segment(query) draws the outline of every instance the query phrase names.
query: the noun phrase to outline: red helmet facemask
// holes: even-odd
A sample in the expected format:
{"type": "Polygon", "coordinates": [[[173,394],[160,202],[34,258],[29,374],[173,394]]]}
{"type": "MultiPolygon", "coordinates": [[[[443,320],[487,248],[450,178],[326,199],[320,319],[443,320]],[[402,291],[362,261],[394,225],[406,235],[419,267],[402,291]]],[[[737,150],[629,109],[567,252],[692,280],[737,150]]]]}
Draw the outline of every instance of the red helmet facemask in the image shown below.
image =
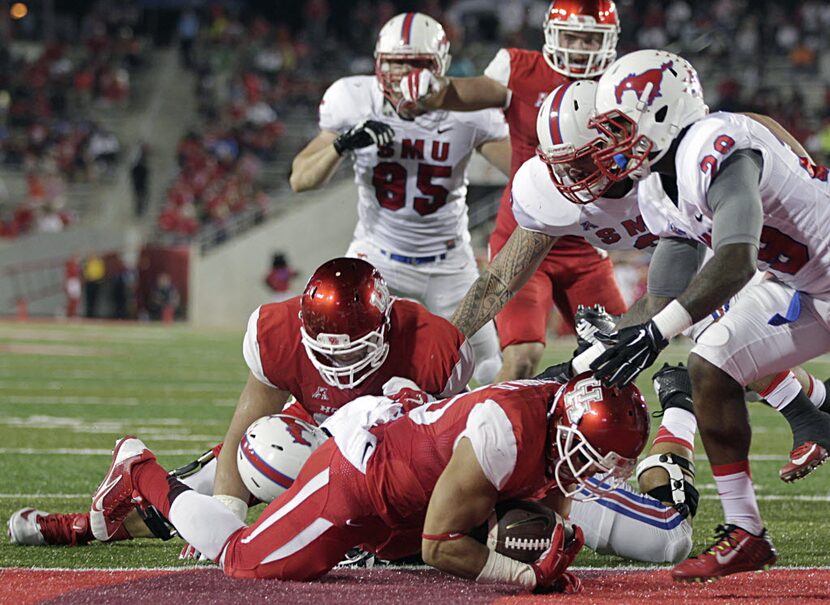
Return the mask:
{"type": "Polygon", "coordinates": [[[650,421],[644,398],[636,386],[630,385],[620,390],[606,388],[590,373],[583,373],[573,378],[556,393],[551,410],[549,424],[549,457],[550,471],[564,496],[579,500],[594,500],[611,490],[622,486],[634,471],[637,458],[644,448],[648,438],[650,421]]]}
{"type": "Polygon", "coordinates": [[[588,126],[601,132],[605,141],[602,148],[596,151],[593,155],[594,160],[601,173],[611,181],[618,182],[630,177],[636,178],[636,172],[645,166],[653,147],[652,141],[643,135],[638,135],[636,123],[627,115],[615,110],[592,118],[589,122],[588,126]]]}
{"type": "Polygon", "coordinates": [[[559,150],[555,153],[546,153],[537,147],[537,155],[546,164],[550,177],[556,188],[566,199],[575,204],[583,205],[590,203],[603,196],[614,183],[610,180],[596,163],[595,154],[602,149],[603,141],[598,138],[593,141],[581,147],[575,149],[571,147],[559,150]]]}

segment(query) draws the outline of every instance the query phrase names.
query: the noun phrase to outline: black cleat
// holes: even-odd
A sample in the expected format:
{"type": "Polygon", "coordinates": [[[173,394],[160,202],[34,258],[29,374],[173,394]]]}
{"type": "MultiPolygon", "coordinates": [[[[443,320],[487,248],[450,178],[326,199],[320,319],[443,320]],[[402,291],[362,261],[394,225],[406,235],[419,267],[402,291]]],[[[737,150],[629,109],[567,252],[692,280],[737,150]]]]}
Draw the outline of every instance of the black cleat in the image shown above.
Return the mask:
{"type": "Polygon", "coordinates": [[[675,407],[683,409],[694,414],[692,398],[692,387],[688,369],[681,363],[675,366],[665,363],[652,377],[654,388],[660,402],[661,410],[653,413],[654,417],[660,417],[668,408],[675,407]]]}

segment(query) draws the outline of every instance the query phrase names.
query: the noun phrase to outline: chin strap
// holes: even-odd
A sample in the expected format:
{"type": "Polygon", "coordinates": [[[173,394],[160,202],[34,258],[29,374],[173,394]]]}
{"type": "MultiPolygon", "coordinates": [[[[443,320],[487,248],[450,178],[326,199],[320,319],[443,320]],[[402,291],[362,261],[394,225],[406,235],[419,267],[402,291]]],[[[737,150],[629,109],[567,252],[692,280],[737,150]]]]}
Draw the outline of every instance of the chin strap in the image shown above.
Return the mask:
{"type": "Polygon", "coordinates": [[[661,468],[669,474],[669,484],[659,486],[646,493],[651,496],[661,501],[669,501],[674,503],[675,508],[685,516],[695,516],[699,499],[699,493],[693,484],[686,480],[683,470],[695,477],[695,468],[693,462],[675,454],[667,453],[650,455],[645,458],[637,465],[636,476],[638,480],[643,473],[654,468],[661,468]]]}

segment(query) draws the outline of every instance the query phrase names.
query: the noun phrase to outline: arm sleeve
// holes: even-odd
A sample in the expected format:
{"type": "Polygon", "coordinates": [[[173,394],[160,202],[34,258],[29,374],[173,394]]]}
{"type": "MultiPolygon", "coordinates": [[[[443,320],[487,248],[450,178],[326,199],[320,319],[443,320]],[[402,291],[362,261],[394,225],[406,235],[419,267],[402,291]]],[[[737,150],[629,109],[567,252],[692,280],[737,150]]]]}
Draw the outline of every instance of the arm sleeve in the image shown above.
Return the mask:
{"type": "Polygon", "coordinates": [[[258,307],[249,318],[246,332],[243,341],[243,356],[252,374],[262,383],[271,387],[277,388],[265,375],[264,370],[262,365],[260,349],[258,341],[258,328],[259,316],[261,307],[258,307]]]}
{"type": "Polygon", "coordinates": [[[348,110],[352,105],[347,83],[342,79],[334,82],[325,92],[319,106],[319,119],[318,123],[320,130],[338,133],[352,126],[353,119],[349,114],[348,110]]]}
{"type": "Polygon", "coordinates": [[[465,430],[458,437],[455,444],[465,437],[469,439],[476,457],[485,476],[497,490],[501,490],[510,478],[515,468],[517,460],[517,443],[511,422],[503,408],[492,400],[485,400],[470,411],[465,430]]]}
{"type": "Polygon", "coordinates": [[[763,223],[763,212],[759,184],[763,162],[761,155],[757,150],[743,149],[734,153],[725,161],[713,180],[707,193],[707,202],[713,213],[712,249],[716,251],[723,245],[740,243],[753,245],[759,249],[760,236],[763,223]]]}
{"type": "Polygon", "coordinates": [[[483,72],[485,76],[507,87],[509,82],[511,65],[509,53],[507,49],[501,48],[483,72]]]}
{"type": "Polygon", "coordinates": [[[704,246],[693,240],[672,238],[660,238],[651,260],[648,273],[648,293],[654,296],[669,298],[676,298],[685,290],[700,267],[705,250],[704,246]]]}
{"type": "Polygon", "coordinates": [[[501,111],[497,109],[487,109],[481,110],[477,120],[474,147],[477,148],[486,142],[505,139],[509,136],[509,132],[507,124],[501,111]]]}

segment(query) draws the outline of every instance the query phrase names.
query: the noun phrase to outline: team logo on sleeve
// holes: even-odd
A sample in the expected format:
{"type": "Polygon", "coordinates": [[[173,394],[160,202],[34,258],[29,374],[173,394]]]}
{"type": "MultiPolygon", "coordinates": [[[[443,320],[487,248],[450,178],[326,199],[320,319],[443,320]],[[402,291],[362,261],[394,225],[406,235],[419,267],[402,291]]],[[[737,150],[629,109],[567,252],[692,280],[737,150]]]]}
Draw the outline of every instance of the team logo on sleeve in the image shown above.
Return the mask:
{"type": "Polygon", "coordinates": [[[645,91],[647,85],[651,84],[651,88],[646,102],[648,106],[651,106],[655,99],[661,95],[662,73],[673,66],[673,61],[667,61],[658,68],[652,68],[640,74],[630,74],[617,84],[615,88],[615,97],[617,103],[621,103],[624,92],[631,91],[635,92],[637,99],[641,99],[645,91]]]}

